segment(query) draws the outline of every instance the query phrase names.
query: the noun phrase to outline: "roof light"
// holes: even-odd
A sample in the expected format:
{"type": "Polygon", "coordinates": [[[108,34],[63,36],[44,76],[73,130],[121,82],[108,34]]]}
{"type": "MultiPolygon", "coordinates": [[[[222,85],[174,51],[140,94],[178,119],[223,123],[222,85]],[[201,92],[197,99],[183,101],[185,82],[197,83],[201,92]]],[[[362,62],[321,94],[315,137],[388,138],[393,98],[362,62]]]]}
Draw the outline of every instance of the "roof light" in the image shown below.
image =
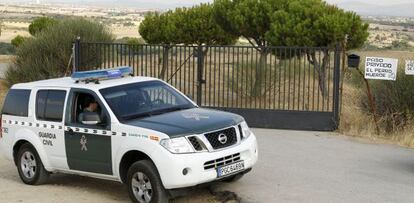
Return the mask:
{"type": "Polygon", "coordinates": [[[99,70],[87,71],[76,72],[72,74],[71,78],[74,80],[78,82],[80,81],[91,82],[95,81],[96,82],[100,80],[118,78],[125,76],[132,75],[133,71],[131,67],[118,67],[120,68],[99,70]]]}

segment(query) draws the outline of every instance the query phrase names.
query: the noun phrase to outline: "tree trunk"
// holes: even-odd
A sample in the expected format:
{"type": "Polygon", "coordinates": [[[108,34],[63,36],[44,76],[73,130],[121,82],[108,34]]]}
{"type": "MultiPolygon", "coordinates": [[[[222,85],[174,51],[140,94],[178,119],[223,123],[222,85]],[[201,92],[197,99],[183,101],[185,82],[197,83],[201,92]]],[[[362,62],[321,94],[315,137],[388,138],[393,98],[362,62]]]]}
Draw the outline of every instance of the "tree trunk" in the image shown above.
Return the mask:
{"type": "Polygon", "coordinates": [[[165,79],[165,74],[168,67],[168,60],[169,56],[168,56],[170,48],[172,47],[168,45],[164,45],[166,46],[163,46],[162,64],[162,68],[160,73],[158,77],[159,78],[163,80],[165,79]]]}
{"type": "Polygon", "coordinates": [[[323,62],[319,62],[316,56],[316,52],[312,51],[314,52],[310,53],[310,58],[308,53],[308,59],[310,63],[314,66],[314,68],[318,75],[318,81],[319,89],[323,98],[325,98],[329,95],[328,94],[326,86],[326,68],[329,63],[329,58],[330,58],[328,50],[324,51],[324,55],[322,61],[323,62]]]}
{"type": "Polygon", "coordinates": [[[252,89],[251,96],[256,97],[260,96],[262,92],[263,86],[262,88],[263,82],[264,76],[265,76],[267,61],[268,51],[265,49],[261,49],[260,51],[260,55],[259,64],[255,63],[257,64],[255,71],[254,85],[252,89]]]}
{"type": "Polygon", "coordinates": [[[206,46],[205,47],[205,48],[202,53],[203,53],[203,64],[205,64],[206,60],[207,52],[208,54],[209,49],[208,45],[206,46]]]}

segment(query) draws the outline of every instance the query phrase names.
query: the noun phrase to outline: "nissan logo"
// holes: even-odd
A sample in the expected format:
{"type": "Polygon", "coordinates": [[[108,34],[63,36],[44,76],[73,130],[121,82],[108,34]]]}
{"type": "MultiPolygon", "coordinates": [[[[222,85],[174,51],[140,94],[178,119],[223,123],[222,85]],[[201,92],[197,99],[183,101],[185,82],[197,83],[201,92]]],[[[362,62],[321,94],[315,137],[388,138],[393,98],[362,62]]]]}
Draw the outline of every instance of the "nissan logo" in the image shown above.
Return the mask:
{"type": "Polygon", "coordinates": [[[227,136],[223,133],[221,133],[220,135],[219,133],[218,140],[221,144],[225,144],[227,141],[227,136]]]}

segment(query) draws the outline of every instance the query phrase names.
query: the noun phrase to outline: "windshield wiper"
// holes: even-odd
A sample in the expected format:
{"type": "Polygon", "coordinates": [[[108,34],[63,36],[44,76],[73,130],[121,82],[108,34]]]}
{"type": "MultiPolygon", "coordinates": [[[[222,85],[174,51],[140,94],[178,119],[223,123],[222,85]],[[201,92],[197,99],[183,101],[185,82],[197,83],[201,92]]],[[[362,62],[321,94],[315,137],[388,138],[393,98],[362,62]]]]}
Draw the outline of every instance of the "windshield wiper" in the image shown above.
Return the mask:
{"type": "Polygon", "coordinates": [[[151,112],[151,115],[158,115],[171,112],[184,110],[187,109],[191,108],[193,107],[184,106],[186,107],[178,106],[176,107],[167,108],[163,109],[157,110],[153,112],[151,112]]]}
{"type": "Polygon", "coordinates": [[[148,117],[152,115],[150,112],[144,112],[146,113],[141,113],[132,115],[124,116],[123,119],[125,120],[129,120],[141,118],[148,117]]]}
{"type": "Polygon", "coordinates": [[[187,106],[178,106],[176,107],[166,108],[152,111],[148,112],[141,113],[133,115],[124,116],[124,120],[129,120],[141,118],[148,117],[156,115],[160,115],[166,113],[183,110],[193,108],[195,107],[187,106]]]}

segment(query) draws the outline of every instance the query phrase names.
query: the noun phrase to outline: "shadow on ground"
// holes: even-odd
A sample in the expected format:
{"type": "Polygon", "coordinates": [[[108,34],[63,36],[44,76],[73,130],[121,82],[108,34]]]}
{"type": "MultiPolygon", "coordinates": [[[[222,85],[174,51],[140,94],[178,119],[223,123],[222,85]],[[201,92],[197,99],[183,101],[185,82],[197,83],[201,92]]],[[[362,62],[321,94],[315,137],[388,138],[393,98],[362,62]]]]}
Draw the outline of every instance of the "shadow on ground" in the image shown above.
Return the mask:
{"type": "MultiPolygon", "coordinates": [[[[117,182],[86,177],[74,175],[60,174],[53,174],[47,184],[59,187],[64,187],[69,189],[82,190],[94,193],[99,193],[105,195],[109,199],[116,201],[124,202],[128,202],[129,200],[127,189],[125,185],[117,182]]],[[[228,191],[215,191],[214,189],[215,185],[220,183],[216,183],[212,185],[200,188],[190,189],[185,190],[184,194],[175,198],[170,201],[172,203],[199,203],[205,203],[203,202],[212,203],[235,203],[242,202],[240,198],[236,193],[228,191]]]]}

